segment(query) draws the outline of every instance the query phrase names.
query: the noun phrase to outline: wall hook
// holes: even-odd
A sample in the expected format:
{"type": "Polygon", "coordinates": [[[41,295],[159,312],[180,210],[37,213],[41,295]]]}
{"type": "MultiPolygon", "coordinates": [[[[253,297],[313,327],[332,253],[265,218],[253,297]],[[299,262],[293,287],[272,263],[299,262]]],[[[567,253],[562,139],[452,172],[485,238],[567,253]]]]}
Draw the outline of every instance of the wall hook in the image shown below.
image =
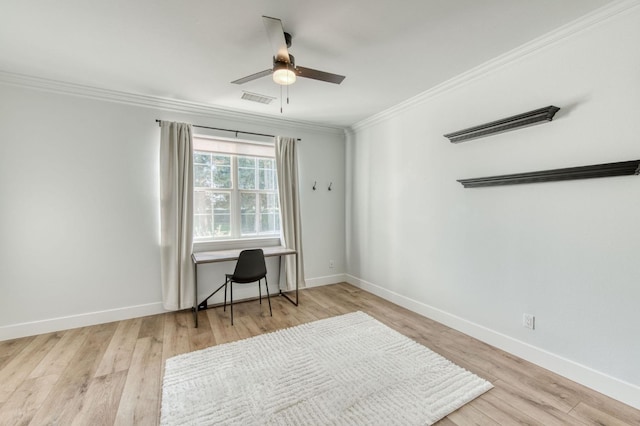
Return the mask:
{"type": "Polygon", "coordinates": [[[316,188],[317,181],[314,181],[314,184],[312,189],[313,189],[315,192],[316,188]]]}
{"type": "Polygon", "coordinates": [[[332,189],[332,183],[331,181],[328,187],[328,191],[331,191],[332,189]]]}

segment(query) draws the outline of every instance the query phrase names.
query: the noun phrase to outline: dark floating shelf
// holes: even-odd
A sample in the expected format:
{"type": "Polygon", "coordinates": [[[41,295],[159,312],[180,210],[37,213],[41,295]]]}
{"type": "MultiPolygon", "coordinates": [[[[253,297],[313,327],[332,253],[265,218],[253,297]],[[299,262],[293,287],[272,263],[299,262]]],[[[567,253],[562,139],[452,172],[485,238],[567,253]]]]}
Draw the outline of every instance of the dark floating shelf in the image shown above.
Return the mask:
{"type": "Polygon", "coordinates": [[[522,173],[488,177],[457,180],[466,188],[471,188],[493,186],[534,183],[556,181],[608,177],[640,174],[640,160],[629,161],[567,168],[533,172],[522,173]]]}
{"type": "Polygon", "coordinates": [[[457,143],[517,129],[520,128],[551,121],[556,113],[560,108],[553,106],[549,106],[525,113],[506,118],[489,123],[473,127],[444,135],[452,143],[457,143]]]}

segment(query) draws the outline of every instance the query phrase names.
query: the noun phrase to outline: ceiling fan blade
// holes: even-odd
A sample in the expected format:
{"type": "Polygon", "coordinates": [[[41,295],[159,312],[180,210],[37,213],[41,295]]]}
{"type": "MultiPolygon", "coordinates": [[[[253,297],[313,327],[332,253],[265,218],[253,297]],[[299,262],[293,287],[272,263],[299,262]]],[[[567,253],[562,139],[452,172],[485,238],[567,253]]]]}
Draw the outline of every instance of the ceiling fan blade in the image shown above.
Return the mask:
{"type": "Polygon", "coordinates": [[[280,19],[262,16],[265,27],[274,52],[274,58],[278,61],[290,63],[290,60],[282,23],[280,19]]]}
{"type": "Polygon", "coordinates": [[[345,76],[330,73],[313,69],[297,66],[296,68],[298,76],[302,77],[309,78],[331,83],[340,84],[344,80],[345,76]]]}
{"type": "Polygon", "coordinates": [[[273,71],[272,69],[266,69],[268,70],[261,71],[257,73],[241,78],[231,82],[231,83],[236,84],[243,84],[256,79],[270,75],[273,71]]]}

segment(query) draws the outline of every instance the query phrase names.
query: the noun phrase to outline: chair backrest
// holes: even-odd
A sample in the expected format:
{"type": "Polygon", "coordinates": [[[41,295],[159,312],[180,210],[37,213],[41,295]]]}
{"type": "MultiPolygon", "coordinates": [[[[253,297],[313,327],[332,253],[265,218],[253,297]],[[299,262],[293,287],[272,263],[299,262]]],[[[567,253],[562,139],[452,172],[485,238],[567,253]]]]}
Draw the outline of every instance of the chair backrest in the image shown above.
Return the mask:
{"type": "Polygon", "coordinates": [[[249,283],[257,281],[265,277],[267,272],[266,267],[263,250],[260,249],[241,250],[233,275],[233,281],[239,283],[249,283]]]}

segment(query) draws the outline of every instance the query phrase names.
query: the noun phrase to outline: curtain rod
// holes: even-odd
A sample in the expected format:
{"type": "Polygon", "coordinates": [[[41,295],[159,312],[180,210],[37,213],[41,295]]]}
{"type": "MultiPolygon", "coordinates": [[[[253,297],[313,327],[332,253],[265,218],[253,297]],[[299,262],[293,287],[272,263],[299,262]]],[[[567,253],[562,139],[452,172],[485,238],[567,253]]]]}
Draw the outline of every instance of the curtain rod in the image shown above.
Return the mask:
{"type": "MultiPolygon", "coordinates": [[[[258,136],[271,137],[275,137],[275,135],[273,135],[258,133],[244,131],[227,129],[211,127],[199,125],[192,124],[192,127],[202,128],[206,129],[222,131],[236,133],[236,138],[238,134],[238,133],[251,135],[258,136]]],[[[155,121],[160,125],[161,121],[162,120],[156,119],[155,121]]],[[[299,137],[297,140],[300,141],[299,137]]]]}

